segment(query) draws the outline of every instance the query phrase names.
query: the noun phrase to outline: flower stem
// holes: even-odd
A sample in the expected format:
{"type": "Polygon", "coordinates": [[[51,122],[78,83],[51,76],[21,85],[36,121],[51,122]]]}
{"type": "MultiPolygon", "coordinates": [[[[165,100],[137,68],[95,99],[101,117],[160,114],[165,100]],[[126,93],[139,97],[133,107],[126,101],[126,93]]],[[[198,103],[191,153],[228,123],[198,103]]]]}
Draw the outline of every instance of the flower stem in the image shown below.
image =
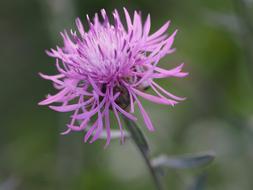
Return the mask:
{"type": "Polygon", "coordinates": [[[143,134],[136,123],[123,116],[124,121],[127,129],[131,135],[131,137],[134,142],[141,153],[143,158],[144,159],[147,166],[155,184],[157,190],[163,190],[163,187],[160,180],[159,175],[153,166],[152,166],[149,153],[149,148],[146,140],[143,134]]]}

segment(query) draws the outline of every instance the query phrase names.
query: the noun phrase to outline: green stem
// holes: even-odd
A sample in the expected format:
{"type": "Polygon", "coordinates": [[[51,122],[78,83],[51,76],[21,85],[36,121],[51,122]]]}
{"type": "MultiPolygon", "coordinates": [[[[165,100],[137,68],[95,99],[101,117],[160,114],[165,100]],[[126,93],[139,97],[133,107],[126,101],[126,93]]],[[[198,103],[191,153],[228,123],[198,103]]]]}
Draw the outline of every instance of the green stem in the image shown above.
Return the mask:
{"type": "Polygon", "coordinates": [[[138,126],[135,122],[130,120],[127,118],[123,116],[124,121],[127,129],[131,135],[131,137],[139,150],[141,152],[143,159],[144,159],[147,166],[155,184],[157,190],[163,190],[163,187],[159,178],[159,175],[153,166],[152,166],[150,158],[148,145],[146,140],[143,134],[140,130],[138,126]]]}

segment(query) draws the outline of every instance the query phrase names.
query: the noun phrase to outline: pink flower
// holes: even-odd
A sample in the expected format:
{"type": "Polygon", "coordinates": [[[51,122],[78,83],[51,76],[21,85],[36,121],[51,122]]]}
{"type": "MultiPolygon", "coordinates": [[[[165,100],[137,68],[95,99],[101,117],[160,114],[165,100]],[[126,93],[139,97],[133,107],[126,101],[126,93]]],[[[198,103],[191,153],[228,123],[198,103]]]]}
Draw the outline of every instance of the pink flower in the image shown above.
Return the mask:
{"type": "Polygon", "coordinates": [[[124,134],[120,117],[121,114],[131,120],[138,120],[134,115],[134,104],[136,101],[148,130],[155,131],[152,123],[139,98],[140,97],[155,103],[169,105],[174,105],[183,99],[168,92],[156,83],[153,79],[162,78],[177,77],[179,78],[184,77],[188,74],[182,71],[183,64],[171,70],[166,70],[157,66],[159,60],[165,56],[174,52],[172,46],[177,30],[170,37],[165,33],[169,26],[169,22],[166,22],[159,30],[150,35],[150,29],[151,23],[149,14],[143,25],[140,12],[135,11],[133,21],[125,8],[124,11],[127,25],[126,29],[123,25],[117,10],[113,11],[114,24],[111,24],[104,9],[101,12],[103,20],[99,20],[98,14],[96,14],[92,22],[87,15],[87,19],[89,26],[89,31],[86,32],[79,18],[76,19],[76,24],[79,34],[71,30],[69,35],[67,32],[61,33],[64,43],[63,47],[58,47],[47,52],[48,55],[56,59],[56,66],[59,74],[51,76],[40,74],[44,79],[51,80],[56,88],[59,92],[54,95],[48,95],[46,99],[40,102],[39,105],[48,105],[52,109],[59,112],[72,112],[71,121],[67,126],[68,129],[62,134],[66,134],[72,131],[87,131],[84,137],[85,143],[89,140],[93,142],[98,139],[103,131],[106,131],[107,137],[106,145],[110,144],[111,133],[109,112],[112,111],[118,123],[119,128],[121,132],[121,140],[124,141],[124,134]],[[148,94],[143,91],[148,86],[154,91],[155,95],[148,94]],[[90,122],[92,127],[88,127],[90,122]]]}

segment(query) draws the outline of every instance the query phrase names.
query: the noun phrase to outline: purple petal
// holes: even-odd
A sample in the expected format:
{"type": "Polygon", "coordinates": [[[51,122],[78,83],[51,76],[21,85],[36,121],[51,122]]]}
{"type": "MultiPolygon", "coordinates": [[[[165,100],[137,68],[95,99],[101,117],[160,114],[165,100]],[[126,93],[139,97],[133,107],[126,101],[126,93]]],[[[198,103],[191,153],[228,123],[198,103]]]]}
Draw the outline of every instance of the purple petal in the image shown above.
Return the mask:
{"type": "Polygon", "coordinates": [[[167,21],[160,29],[150,36],[148,37],[148,41],[150,41],[162,35],[168,28],[170,24],[170,21],[167,21]]]}
{"type": "Polygon", "coordinates": [[[105,145],[105,149],[110,143],[111,136],[110,127],[110,123],[109,108],[109,102],[105,108],[105,123],[107,136],[107,140],[105,145]]]}
{"type": "Polygon", "coordinates": [[[172,105],[174,106],[177,102],[173,100],[162,98],[148,94],[145,93],[133,88],[133,91],[138,95],[150,101],[155,103],[168,105],[172,105]]]}
{"type": "Polygon", "coordinates": [[[151,23],[150,14],[148,14],[147,18],[144,25],[143,33],[143,37],[146,38],[148,35],[150,31],[151,23]]]}
{"type": "Polygon", "coordinates": [[[76,25],[78,29],[78,30],[82,37],[86,34],[85,33],[83,25],[80,19],[81,18],[77,18],[76,21],[76,25]]]}
{"type": "Polygon", "coordinates": [[[39,105],[46,105],[50,104],[54,102],[60,101],[60,100],[70,91],[66,88],[62,90],[58,93],[56,95],[50,96],[46,99],[40,102],[39,101],[39,105]]]}
{"type": "Polygon", "coordinates": [[[185,98],[179,97],[172,94],[167,91],[160,86],[156,83],[155,82],[151,82],[151,86],[153,90],[154,90],[158,93],[157,89],[154,87],[156,87],[165,94],[171,98],[175,99],[176,100],[181,101],[185,100],[185,98]]]}
{"type": "Polygon", "coordinates": [[[124,10],[126,20],[128,28],[128,32],[130,32],[132,28],[132,22],[129,14],[126,8],[123,8],[124,10]]]}
{"type": "Polygon", "coordinates": [[[140,110],[144,120],[144,122],[149,130],[152,131],[154,131],[155,130],[151,121],[147,113],[143,107],[142,106],[142,105],[136,96],[133,94],[133,96],[134,96],[140,110]]]}

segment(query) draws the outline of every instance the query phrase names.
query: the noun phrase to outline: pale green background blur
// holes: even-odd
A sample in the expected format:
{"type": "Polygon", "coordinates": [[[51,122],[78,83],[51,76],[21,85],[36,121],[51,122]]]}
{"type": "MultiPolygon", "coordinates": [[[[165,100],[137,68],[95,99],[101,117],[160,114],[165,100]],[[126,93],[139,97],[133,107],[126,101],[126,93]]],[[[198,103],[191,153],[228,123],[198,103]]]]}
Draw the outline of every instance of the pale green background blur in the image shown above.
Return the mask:
{"type": "Polygon", "coordinates": [[[174,45],[177,49],[176,53],[162,60],[160,65],[166,68],[170,68],[182,62],[186,63],[184,70],[190,72],[189,78],[181,79],[172,79],[159,81],[161,85],[175,94],[187,97],[186,101],[172,108],[153,104],[143,101],[145,108],[150,114],[157,132],[150,134],[139,119],[143,132],[147,135],[151,148],[153,157],[162,153],[173,155],[214,150],[217,155],[215,162],[205,169],[183,170],[168,170],[164,180],[169,190],[190,190],[194,184],[195,178],[204,171],[206,176],[204,190],[253,190],[253,182],[253,47],[252,0],[191,0],[155,0],[118,1],[111,0],[0,0],[0,89],[0,190],[112,190],[116,189],[125,190],[153,190],[154,187],[145,164],[133,144],[128,140],[123,146],[117,141],[113,141],[108,149],[103,149],[104,141],[98,142],[91,145],[82,143],[82,133],[76,133],[66,136],[59,135],[68,119],[65,115],[54,112],[45,107],[40,107],[36,104],[48,93],[55,92],[50,82],[40,79],[37,73],[42,72],[50,74],[55,74],[54,60],[47,57],[44,51],[61,43],[59,32],[73,27],[75,18],[79,15],[83,21],[87,13],[91,16],[102,8],[106,9],[109,14],[115,7],[122,13],[122,6],[127,7],[132,14],[135,9],[141,10],[144,18],[151,12],[152,24],[152,31],[158,28],[167,20],[172,20],[172,26],[168,32],[172,33],[173,29],[178,28],[179,32],[174,45]]]}

